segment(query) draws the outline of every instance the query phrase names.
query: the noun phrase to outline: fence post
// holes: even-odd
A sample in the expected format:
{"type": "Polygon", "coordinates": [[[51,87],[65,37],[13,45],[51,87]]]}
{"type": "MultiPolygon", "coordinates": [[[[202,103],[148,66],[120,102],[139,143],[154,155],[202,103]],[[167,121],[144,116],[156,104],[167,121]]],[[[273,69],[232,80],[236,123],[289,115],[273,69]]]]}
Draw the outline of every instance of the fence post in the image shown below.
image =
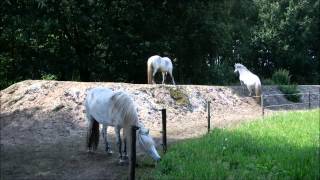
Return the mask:
{"type": "Polygon", "coordinates": [[[135,126],[132,126],[131,129],[131,139],[132,137],[131,144],[131,155],[129,163],[129,180],[134,180],[135,178],[135,174],[136,158],[136,130],[140,129],[139,128],[135,126]]]}
{"type": "Polygon", "coordinates": [[[211,117],[210,108],[210,101],[208,101],[207,104],[208,114],[207,118],[208,122],[208,134],[210,131],[210,126],[211,122],[210,124],[211,117]]]}
{"type": "Polygon", "coordinates": [[[167,143],[166,128],[166,109],[165,109],[160,110],[162,111],[162,138],[163,152],[166,153],[167,149],[167,143]]]}
{"type": "Polygon", "coordinates": [[[264,96],[262,93],[261,98],[261,106],[262,116],[264,119],[264,96]]]}
{"type": "Polygon", "coordinates": [[[310,110],[311,108],[311,95],[309,90],[308,95],[308,106],[310,110]]]}

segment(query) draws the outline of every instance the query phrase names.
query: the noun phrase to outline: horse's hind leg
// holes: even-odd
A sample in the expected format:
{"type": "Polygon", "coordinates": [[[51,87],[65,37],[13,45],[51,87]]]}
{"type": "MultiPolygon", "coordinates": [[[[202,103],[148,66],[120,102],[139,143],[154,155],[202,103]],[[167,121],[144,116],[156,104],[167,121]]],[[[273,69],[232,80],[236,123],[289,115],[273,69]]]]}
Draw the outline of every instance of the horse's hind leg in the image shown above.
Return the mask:
{"type": "Polygon", "coordinates": [[[152,83],[155,84],[155,82],[154,78],[156,73],[157,73],[157,69],[154,69],[152,77],[152,83]]]}
{"type": "Polygon", "coordinates": [[[172,80],[173,85],[175,85],[175,81],[171,71],[169,71],[169,74],[172,80]]]}
{"type": "Polygon", "coordinates": [[[102,135],[104,139],[105,145],[105,150],[108,154],[112,154],[113,153],[111,149],[111,145],[109,145],[107,138],[107,130],[108,126],[107,125],[103,125],[102,131],[102,135]]]}
{"type": "Polygon", "coordinates": [[[162,72],[162,84],[166,84],[165,83],[166,72],[162,72]]]}

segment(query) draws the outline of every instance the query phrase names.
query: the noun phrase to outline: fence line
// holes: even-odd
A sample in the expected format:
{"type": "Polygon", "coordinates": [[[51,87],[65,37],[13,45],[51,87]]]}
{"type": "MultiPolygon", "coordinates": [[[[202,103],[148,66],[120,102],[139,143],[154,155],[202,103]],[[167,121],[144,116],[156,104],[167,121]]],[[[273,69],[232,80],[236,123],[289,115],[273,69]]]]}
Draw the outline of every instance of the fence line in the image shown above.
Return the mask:
{"type": "Polygon", "coordinates": [[[269,107],[279,107],[283,106],[296,105],[308,104],[310,102],[305,102],[307,103],[292,103],[286,104],[272,105],[264,106],[264,108],[269,107]]]}
{"type": "MultiPolygon", "coordinates": [[[[276,107],[288,106],[292,106],[303,105],[308,104],[308,108],[311,109],[311,105],[315,103],[313,102],[319,102],[319,108],[320,106],[320,93],[313,93],[307,92],[309,93],[303,93],[285,94],[270,94],[266,95],[262,94],[261,96],[240,97],[238,100],[258,97],[261,98],[261,113],[263,118],[265,113],[265,108],[276,107]],[[265,99],[269,98],[268,97],[276,96],[295,95],[307,95],[308,99],[307,102],[299,103],[280,104],[274,105],[269,105],[265,106],[264,103],[265,99]],[[311,100],[311,95],[315,95],[319,97],[311,100]]],[[[207,115],[208,121],[208,133],[210,130],[210,116],[211,118],[210,111],[210,103],[211,102],[207,101],[208,113],[208,117],[207,115]]],[[[226,118],[224,117],[229,115],[227,114],[223,114],[217,115],[217,114],[213,117],[218,118],[222,118],[220,117],[226,118]]],[[[236,100],[233,100],[233,104],[234,102],[236,100]]],[[[234,109],[234,107],[231,108],[234,109]]]]}
{"type": "MultiPolygon", "coordinates": [[[[286,96],[293,95],[309,95],[309,93],[295,93],[291,94],[263,94],[264,97],[280,96],[283,96],[288,95],[286,96]]],[[[262,97],[260,96],[246,96],[244,97],[240,97],[239,99],[253,98],[258,97],[262,97]]],[[[310,95],[320,96],[320,94],[316,93],[310,93],[310,95]]]]}

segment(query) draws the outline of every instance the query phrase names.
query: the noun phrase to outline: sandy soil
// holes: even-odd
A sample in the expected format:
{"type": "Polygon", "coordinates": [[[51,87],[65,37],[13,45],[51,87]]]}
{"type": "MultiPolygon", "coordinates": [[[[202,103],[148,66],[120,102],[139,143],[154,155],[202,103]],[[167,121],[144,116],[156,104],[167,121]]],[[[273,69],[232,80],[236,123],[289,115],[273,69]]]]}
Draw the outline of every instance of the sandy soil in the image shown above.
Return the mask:
{"type": "MultiPolygon", "coordinates": [[[[85,146],[86,125],[85,112],[83,104],[87,89],[99,86],[128,92],[136,103],[140,120],[148,127],[158,146],[159,151],[161,151],[161,108],[167,108],[167,134],[169,143],[188,138],[199,137],[207,132],[207,101],[211,101],[211,115],[212,121],[211,126],[220,128],[234,126],[241,122],[261,117],[261,108],[252,97],[246,97],[247,93],[237,86],[232,87],[187,85],[171,86],[116,83],[93,83],[50,81],[23,81],[1,91],[0,97],[1,101],[0,127],[1,133],[1,179],[126,179],[128,167],[118,165],[118,157],[117,152],[110,156],[104,152],[104,146],[101,139],[99,149],[93,154],[87,154],[85,146]],[[178,93],[178,97],[174,96],[172,92],[178,93]]],[[[319,106],[318,94],[320,85],[316,86],[299,86],[302,92],[311,92],[311,107],[319,106]]],[[[138,158],[139,168],[148,170],[154,166],[153,162],[138,149],[138,158]]],[[[265,98],[265,105],[285,104],[290,103],[282,96],[270,97],[265,98]]],[[[276,87],[264,87],[263,94],[280,94],[276,87]]],[[[291,109],[302,109],[308,107],[308,104],[284,107],[284,110],[291,109]]],[[[109,128],[109,137],[115,152],[114,136],[113,128],[109,128]]],[[[266,114],[272,113],[276,110],[281,110],[278,106],[265,109],[266,114]]],[[[302,102],[307,102],[309,97],[306,95],[302,97],[302,102]]]]}

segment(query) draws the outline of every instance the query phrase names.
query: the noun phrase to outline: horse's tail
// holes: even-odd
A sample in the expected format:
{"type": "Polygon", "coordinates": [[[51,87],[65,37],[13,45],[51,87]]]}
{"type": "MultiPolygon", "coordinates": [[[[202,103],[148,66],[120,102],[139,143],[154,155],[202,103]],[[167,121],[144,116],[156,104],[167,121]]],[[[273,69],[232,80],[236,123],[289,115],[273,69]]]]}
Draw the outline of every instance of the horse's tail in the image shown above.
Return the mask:
{"type": "Polygon", "coordinates": [[[148,84],[152,84],[152,79],[153,81],[152,75],[153,77],[153,72],[152,59],[149,58],[147,64],[147,70],[148,84]]]}
{"type": "Polygon", "coordinates": [[[256,100],[260,105],[261,101],[261,97],[262,89],[260,81],[259,83],[256,83],[255,88],[255,92],[256,100]]]}
{"type": "Polygon", "coordinates": [[[99,140],[99,124],[95,119],[91,119],[89,123],[89,126],[87,134],[87,146],[88,150],[96,150],[98,146],[99,140]]]}

